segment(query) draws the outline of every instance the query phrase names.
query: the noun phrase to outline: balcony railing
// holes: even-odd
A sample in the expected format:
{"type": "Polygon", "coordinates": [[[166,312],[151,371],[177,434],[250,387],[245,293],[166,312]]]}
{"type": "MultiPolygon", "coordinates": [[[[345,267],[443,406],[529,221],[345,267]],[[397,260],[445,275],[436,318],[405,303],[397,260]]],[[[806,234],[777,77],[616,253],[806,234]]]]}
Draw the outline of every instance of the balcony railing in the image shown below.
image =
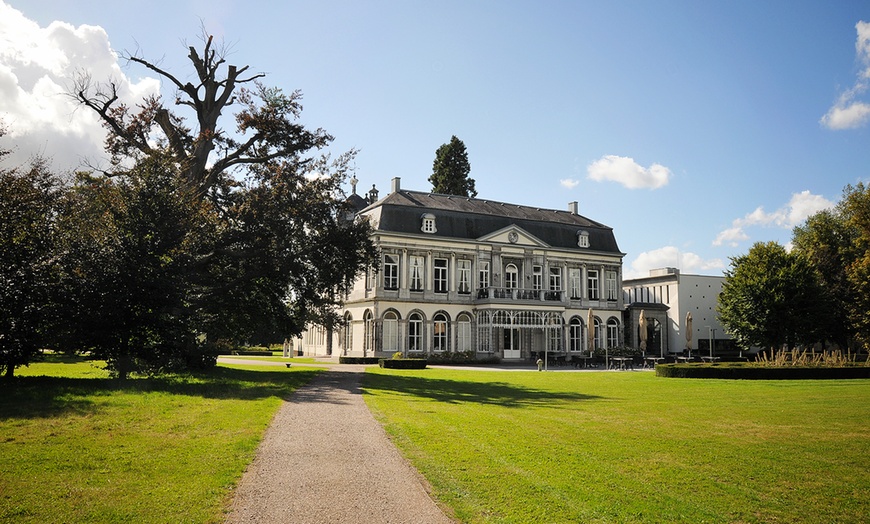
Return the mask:
{"type": "Polygon", "coordinates": [[[547,301],[555,301],[557,302],[562,300],[562,291],[533,290],[510,288],[489,287],[478,291],[477,298],[481,300],[489,299],[492,300],[518,301],[525,301],[529,302],[536,301],[540,302],[547,301]]]}

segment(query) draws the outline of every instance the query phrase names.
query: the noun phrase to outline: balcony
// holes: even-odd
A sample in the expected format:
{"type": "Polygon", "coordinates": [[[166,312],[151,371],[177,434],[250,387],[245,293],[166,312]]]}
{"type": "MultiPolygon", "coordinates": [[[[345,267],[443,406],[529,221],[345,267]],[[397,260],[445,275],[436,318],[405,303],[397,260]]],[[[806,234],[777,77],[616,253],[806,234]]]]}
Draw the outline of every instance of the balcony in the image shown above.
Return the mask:
{"type": "Polygon", "coordinates": [[[562,302],[563,291],[532,290],[511,288],[490,287],[478,290],[477,299],[485,301],[489,300],[501,302],[562,302]]]}

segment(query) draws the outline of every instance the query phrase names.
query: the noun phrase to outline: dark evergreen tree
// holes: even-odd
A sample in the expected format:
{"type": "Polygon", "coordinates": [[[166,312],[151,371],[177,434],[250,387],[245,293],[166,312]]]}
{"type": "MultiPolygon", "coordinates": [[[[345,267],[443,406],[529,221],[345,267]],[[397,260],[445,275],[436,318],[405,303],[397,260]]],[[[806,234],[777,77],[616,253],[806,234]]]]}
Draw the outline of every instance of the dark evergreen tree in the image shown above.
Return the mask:
{"type": "Polygon", "coordinates": [[[452,136],[450,142],[442,145],[436,151],[436,155],[433,164],[433,172],[429,179],[433,186],[433,192],[437,193],[470,197],[476,197],[475,181],[469,177],[471,169],[465,144],[455,136],[452,136]]]}

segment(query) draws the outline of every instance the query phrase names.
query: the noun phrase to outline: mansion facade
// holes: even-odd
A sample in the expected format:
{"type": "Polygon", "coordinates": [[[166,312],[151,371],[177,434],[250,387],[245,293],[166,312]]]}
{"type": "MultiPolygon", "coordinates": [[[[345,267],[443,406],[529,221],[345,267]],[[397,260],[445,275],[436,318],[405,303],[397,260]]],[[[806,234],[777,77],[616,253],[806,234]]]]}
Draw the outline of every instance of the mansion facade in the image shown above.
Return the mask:
{"type": "Polygon", "coordinates": [[[597,349],[624,345],[622,267],[623,257],[611,228],[579,215],[575,201],[565,210],[544,209],[466,197],[402,190],[398,177],[393,179],[390,193],[379,200],[374,186],[366,200],[355,193],[349,198],[359,206],[358,216],[371,222],[375,242],[380,251],[379,267],[358,280],[344,301],[341,326],[333,330],[313,325],[297,342],[301,354],[316,356],[334,355],[388,357],[398,352],[410,357],[449,352],[472,352],[479,358],[495,356],[507,361],[534,358],[540,355],[589,355],[590,341],[597,349]]]}

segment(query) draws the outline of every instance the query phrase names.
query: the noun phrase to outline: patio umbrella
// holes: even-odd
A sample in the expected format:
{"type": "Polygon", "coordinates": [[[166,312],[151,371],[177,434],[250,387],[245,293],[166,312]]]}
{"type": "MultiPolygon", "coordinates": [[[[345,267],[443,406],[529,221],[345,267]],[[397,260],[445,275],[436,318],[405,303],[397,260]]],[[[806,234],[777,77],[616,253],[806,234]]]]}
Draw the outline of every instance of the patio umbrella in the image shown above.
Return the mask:
{"type": "Polygon", "coordinates": [[[690,358],[691,356],[691,352],[692,330],[692,317],[691,312],[687,312],[685,323],[686,325],[686,331],[685,335],[687,344],[686,345],[688,352],[690,358]]]}
{"type": "Polygon", "coordinates": [[[593,312],[591,308],[589,308],[587,316],[587,346],[590,352],[590,358],[594,349],[594,321],[593,312]]]}
{"type": "Polygon", "coordinates": [[[645,354],[647,343],[648,332],[647,331],[647,324],[645,316],[645,311],[641,310],[639,317],[638,325],[639,331],[640,347],[641,351],[645,354]]]}

